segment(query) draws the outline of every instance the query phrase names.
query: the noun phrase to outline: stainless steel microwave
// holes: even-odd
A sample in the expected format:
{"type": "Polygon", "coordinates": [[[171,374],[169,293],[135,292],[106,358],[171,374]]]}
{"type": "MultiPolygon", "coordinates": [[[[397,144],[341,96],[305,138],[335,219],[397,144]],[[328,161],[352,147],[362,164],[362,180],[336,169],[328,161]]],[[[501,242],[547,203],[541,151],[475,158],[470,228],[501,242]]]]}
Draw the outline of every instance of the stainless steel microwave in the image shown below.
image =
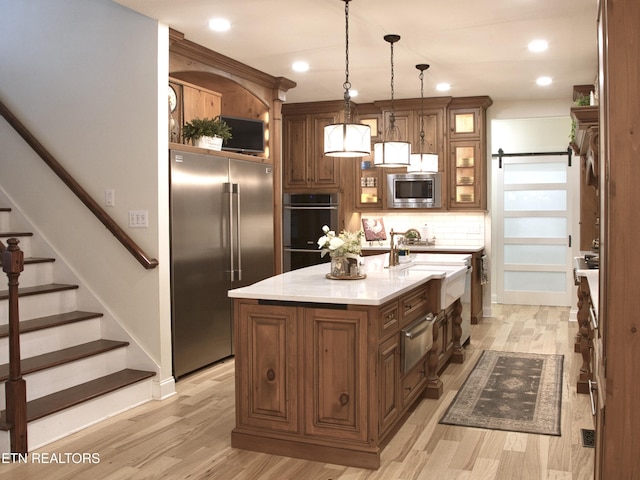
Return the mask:
{"type": "Polygon", "coordinates": [[[408,174],[387,174],[387,206],[390,208],[440,208],[442,205],[441,192],[441,174],[437,173],[420,173],[408,174]]]}

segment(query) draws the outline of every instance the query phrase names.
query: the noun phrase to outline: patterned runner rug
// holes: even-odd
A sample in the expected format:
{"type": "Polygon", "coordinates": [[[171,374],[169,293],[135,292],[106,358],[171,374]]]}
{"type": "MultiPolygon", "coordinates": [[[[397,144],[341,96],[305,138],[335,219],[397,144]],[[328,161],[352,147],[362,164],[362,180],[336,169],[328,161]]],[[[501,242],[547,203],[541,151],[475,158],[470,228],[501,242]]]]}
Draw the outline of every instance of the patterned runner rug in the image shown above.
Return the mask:
{"type": "Polygon", "coordinates": [[[531,354],[485,350],[439,423],[445,424],[560,436],[563,365],[563,355],[545,354],[531,354]]]}

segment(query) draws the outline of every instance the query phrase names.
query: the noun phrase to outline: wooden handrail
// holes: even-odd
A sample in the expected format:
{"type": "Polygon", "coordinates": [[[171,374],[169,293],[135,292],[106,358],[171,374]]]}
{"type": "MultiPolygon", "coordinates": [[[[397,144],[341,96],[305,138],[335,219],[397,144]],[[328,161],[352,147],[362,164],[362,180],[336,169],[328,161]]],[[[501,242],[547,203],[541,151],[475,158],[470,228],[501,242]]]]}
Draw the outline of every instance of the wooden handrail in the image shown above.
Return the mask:
{"type": "Polygon", "coordinates": [[[27,425],[26,402],[26,383],[21,374],[21,366],[19,320],[19,296],[18,292],[19,276],[24,268],[24,255],[18,246],[19,240],[15,238],[7,239],[8,247],[0,242],[2,268],[8,278],[8,298],[9,306],[8,311],[9,371],[9,377],[5,385],[6,413],[6,420],[11,430],[10,436],[11,452],[23,454],[27,454],[27,425]]]}
{"type": "Polygon", "coordinates": [[[153,269],[158,265],[158,261],[145,253],[135,242],[108,214],[64,168],[52,155],[31,133],[0,100],[0,113],[33,150],[37,153],[54,172],[71,190],[85,205],[138,261],[145,269],[153,269]]]}

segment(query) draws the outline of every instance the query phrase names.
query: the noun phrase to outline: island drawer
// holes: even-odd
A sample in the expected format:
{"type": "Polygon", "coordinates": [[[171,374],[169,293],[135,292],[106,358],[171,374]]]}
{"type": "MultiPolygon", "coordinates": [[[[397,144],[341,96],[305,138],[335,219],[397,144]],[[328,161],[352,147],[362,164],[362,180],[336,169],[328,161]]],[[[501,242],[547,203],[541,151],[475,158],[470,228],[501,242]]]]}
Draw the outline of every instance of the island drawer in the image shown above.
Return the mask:
{"type": "Polygon", "coordinates": [[[402,404],[403,408],[413,402],[417,395],[419,395],[427,380],[424,360],[420,362],[402,378],[401,382],[402,394],[402,404]]]}
{"type": "Polygon", "coordinates": [[[430,312],[431,310],[429,290],[428,286],[422,286],[400,297],[400,302],[401,325],[403,326],[416,319],[430,312]]]}
{"type": "Polygon", "coordinates": [[[382,339],[386,337],[390,334],[396,332],[400,322],[400,313],[398,300],[394,300],[380,307],[378,311],[378,323],[379,339],[382,339]]]}

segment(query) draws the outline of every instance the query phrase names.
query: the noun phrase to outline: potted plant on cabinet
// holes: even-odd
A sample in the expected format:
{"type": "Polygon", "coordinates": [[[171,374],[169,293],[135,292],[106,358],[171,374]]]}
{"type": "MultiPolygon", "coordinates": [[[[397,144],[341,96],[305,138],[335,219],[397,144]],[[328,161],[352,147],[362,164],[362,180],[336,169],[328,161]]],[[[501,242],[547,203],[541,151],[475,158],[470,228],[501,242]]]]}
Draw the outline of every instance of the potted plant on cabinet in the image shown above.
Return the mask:
{"type": "Polygon", "coordinates": [[[231,128],[219,117],[214,118],[195,118],[185,124],[183,130],[183,138],[185,142],[191,141],[194,146],[215,150],[220,150],[224,141],[232,138],[231,128]]]}

